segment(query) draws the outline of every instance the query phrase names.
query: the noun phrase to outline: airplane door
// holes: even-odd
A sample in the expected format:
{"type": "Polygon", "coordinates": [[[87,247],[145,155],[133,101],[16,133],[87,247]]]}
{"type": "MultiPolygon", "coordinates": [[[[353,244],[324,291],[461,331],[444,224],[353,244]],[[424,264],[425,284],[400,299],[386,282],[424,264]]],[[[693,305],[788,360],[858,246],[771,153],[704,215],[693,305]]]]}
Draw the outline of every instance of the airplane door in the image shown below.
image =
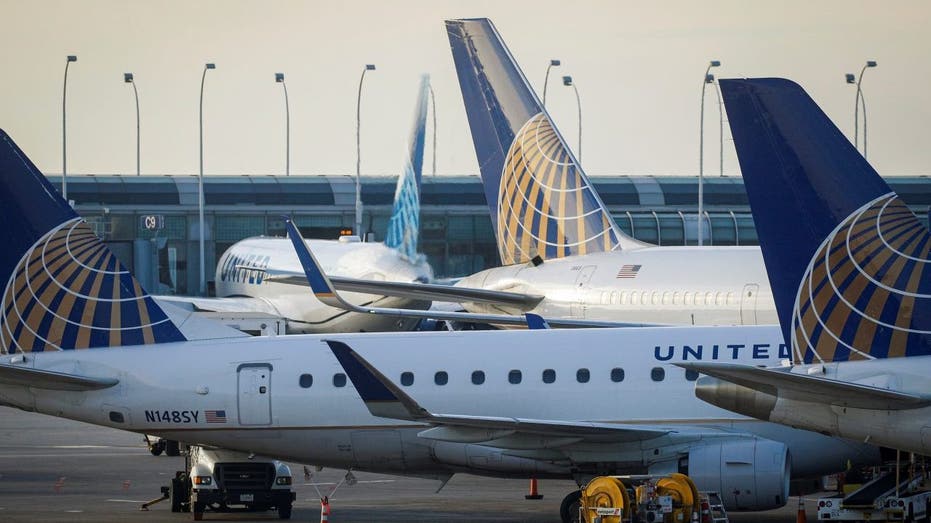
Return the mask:
{"type": "Polygon", "coordinates": [[[597,267],[594,265],[588,265],[581,268],[575,282],[577,293],[576,303],[570,304],[570,316],[574,318],[584,318],[586,309],[589,307],[586,301],[586,292],[585,288],[591,279],[597,267]]]}
{"type": "Polygon", "coordinates": [[[753,325],[757,324],[756,304],[759,288],[759,284],[746,284],[743,289],[740,302],[740,316],[741,324],[746,325],[753,325]]]}
{"type": "Polygon", "coordinates": [[[239,424],[244,425],[266,425],[271,423],[271,409],[270,392],[272,367],[268,364],[246,364],[240,366],[238,370],[238,402],[239,424]]]}

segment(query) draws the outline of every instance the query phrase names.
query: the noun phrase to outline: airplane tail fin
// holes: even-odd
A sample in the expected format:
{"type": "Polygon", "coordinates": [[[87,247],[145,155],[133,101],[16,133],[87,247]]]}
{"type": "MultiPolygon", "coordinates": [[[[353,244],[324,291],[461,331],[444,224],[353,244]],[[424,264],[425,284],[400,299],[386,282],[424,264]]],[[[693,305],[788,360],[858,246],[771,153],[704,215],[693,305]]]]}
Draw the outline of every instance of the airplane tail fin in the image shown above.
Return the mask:
{"type": "Polygon", "coordinates": [[[801,87],[785,79],[722,80],[720,85],[784,335],[792,347],[796,363],[829,362],[931,354],[931,278],[923,274],[931,252],[931,234],[801,87]]]}
{"type": "Polygon", "coordinates": [[[83,219],[75,212],[7,134],[0,129],[0,224],[0,274],[6,279],[0,303],[0,353],[35,352],[184,341],[183,335],[83,219]]]}
{"type": "Polygon", "coordinates": [[[427,105],[430,88],[430,75],[422,75],[420,88],[415,109],[415,118],[408,145],[408,153],[405,158],[404,167],[399,178],[396,190],[393,210],[389,223],[385,245],[398,251],[409,260],[415,260],[418,256],[418,244],[420,208],[420,191],[425,144],[427,105]]]}
{"type": "Polygon", "coordinates": [[[486,19],[446,20],[446,25],[492,220],[495,227],[499,251],[503,264],[524,263],[538,255],[544,259],[643,246],[641,242],[624,235],[617,226],[576,159],[537,98],[491,21],[486,19]]]}

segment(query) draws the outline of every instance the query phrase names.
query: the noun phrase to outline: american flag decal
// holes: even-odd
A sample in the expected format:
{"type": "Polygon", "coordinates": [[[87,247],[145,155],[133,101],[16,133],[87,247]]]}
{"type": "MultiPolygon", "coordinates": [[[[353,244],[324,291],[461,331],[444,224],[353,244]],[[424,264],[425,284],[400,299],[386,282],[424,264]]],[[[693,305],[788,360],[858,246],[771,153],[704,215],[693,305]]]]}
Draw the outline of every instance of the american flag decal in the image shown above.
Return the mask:
{"type": "Polygon", "coordinates": [[[623,265],[617,274],[616,278],[635,278],[643,265],[623,265]]]}
{"type": "Polygon", "coordinates": [[[206,410],[205,413],[206,423],[226,423],[227,421],[225,410],[206,410]]]}

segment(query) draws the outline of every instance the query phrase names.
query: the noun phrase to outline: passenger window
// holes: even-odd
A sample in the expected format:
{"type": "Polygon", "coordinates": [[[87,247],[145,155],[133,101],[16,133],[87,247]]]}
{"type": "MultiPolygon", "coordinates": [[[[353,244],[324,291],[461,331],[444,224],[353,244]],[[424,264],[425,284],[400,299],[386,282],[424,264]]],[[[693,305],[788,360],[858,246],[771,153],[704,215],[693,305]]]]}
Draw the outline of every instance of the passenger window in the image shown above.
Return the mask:
{"type": "Polygon", "coordinates": [[[632,291],[631,294],[631,299],[630,303],[635,305],[638,303],[639,297],[639,293],[636,291],[632,291]]]}
{"type": "Polygon", "coordinates": [[[338,373],[333,376],[333,385],[336,387],[345,387],[347,378],[345,374],[341,373],[338,373]]]}
{"type": "Polygon", "coordinates": [[[698,371],[697,371],[690,369],[686,369],[685,374],[685,379],[688,381],[695,381],[698,379],[699,375],[698,371]]]}
{"type": "Polygon", "coordinates": [[[688,305],[691,303],[692,295],[690,292],[685,292],[684,295],[684,300],[683,298],[684,305],[688,305]]]}
{"type": "Polygon", "coordinates": [[[705,305],[713,305],[714,301],[714,293],[708,291],[705,295],[705,305]]]}
{"type": "Polygon", "coordinates": [[[649,302],[649,297],[648,293],[644,291],[645,292],[641,292],[641,305],[647,305],[649,302]]]}
{"type": "Polygon", "coordinates": [[[680,293],[677,291],[673,293],[673,296],[672,301],[674,305],[678,305],[680,302],[680,293]]]}
{"type": "Polygon", "coordinates": [[[443,371],[439,371],[435,373],[434,380],[435,384],[440,386],[448,384],[448,376],[447,372],[443,371]]]}
{"type": "Polygon", "coordinates": [[[715,304],[718,306],[723,306],[725,303],[725,294],[720,292],[719,291],[716,295],[715,300],[715,304]]]}
{"type": "Polygon", "coordinates": [[[480,385],[484,383],[485,379],[485,372],[477,370],[472,373],[471,379],[473,384],[480,385]]]}
{"type": "Polygon", "coordinates": [[[660,295],[658,292],[654,291],[653,293],[652,291],[652,305],[658,305],[660,302],[660,295]]]}
{"type": "Polygon", "coordinates": [[[624,381],[625,373],[622,368],[613,368],[611,371],[611,380],[616,383],[624,381]]]}
{"type": "Polygon", "coordinates": [[[522,379],[522,374],[520,370],[511,370],[508,375],[508,379],[509,383],[513,384],[517,384],[521,383],[522,379]]]}
{"type": "Polygon", "coordinates": [[[582,368],[577,371],[577,381],[580,383],[587,383],[590,379],[590,372],[587,368],[582,368]]]}
{"type": "Polygon", "coordinates": [[[555,370],[551,369],[545,369],[542,374],[542,382],[549,384],[554,382],[556,378],[555,370]]]}
{"type": "Polygon", "coordinates": [[[411,386],[414,381],[414,373],[407,371],[401,374],[401,384],[404,386],[411,386]]]}
{"type": "Polygon", "coordinates": [[[626,305],[630,303],[630,296],[627,291],[622,291],[621,293],[621,297],[620,299],[622,304],[626,305]]]}
{"type": "Polygon", "coordinates": [[[305,388],[310,388],[313,383],[313,375],[304,373],[300,375],[299,379],[299,383],[300,387],[305,388]]]}
{"type": "Polygon", "coordinates": [[[727,295],[727,304],[732,306],[737,305],[736,293],[732,292],[728,292],[727,295]]]}
{"type": "Polygon", "coordinates": [[[619,293],[616,291],[612,291],[610,300],[612,304],[620,304],[619,293]]]}
{"type": "Polygon", "coordinates": [[[663,381],[665,377],[665,370],[661,367],[654,367],[651,371],[651,379],[656,382],[663,381]]]}
{"type": "Polygon", "coordinates": [[[672,303],[672,293],[668,291],[667,291],[663,293],[662,300],[663,305],[668,305],[672,303]]]}

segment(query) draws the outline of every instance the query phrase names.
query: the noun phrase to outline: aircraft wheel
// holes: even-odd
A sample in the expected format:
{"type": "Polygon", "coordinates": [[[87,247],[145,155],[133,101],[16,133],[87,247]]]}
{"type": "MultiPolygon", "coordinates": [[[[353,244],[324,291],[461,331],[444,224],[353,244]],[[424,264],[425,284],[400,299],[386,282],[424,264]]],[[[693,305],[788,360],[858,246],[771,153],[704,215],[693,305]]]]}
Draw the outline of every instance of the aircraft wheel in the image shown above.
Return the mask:
{"type": "Polygon", "coordinates": [[[580,523],[579,518],[579,511],[581,504],[581,490],[576,490],[569,493],[563,500],[560,507],[560,515],[562,523],[580,523]]]}

